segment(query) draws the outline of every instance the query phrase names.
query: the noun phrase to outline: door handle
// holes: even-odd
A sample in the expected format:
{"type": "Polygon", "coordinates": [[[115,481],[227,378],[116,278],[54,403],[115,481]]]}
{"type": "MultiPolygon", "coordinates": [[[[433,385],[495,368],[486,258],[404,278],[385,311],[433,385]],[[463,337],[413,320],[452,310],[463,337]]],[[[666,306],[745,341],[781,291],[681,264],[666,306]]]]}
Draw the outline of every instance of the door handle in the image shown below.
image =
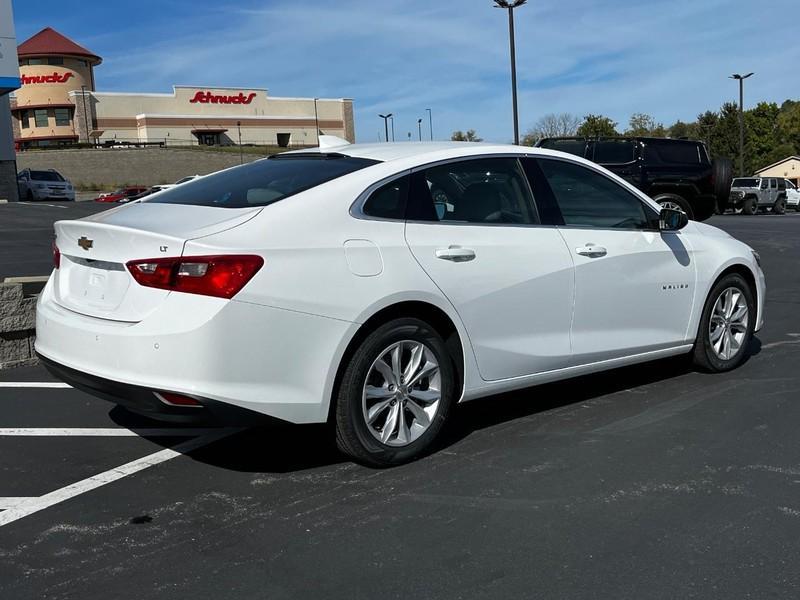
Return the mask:
{"type": "Polygon", "coordinates": [[[476,258],[476,254],[474,250],[454,245],[452,245],[447,248],[442,248],[436,249],[436,257],[440,259],[455,262],[467,262],[476,258]]]}
{"type": "Polygon", "coordinates": [[[576,248],[575,252],[580,255],[590,257],[592,258],[605,256],[608,253],[605,247],[588,244],[583,247],[576,248]]]}

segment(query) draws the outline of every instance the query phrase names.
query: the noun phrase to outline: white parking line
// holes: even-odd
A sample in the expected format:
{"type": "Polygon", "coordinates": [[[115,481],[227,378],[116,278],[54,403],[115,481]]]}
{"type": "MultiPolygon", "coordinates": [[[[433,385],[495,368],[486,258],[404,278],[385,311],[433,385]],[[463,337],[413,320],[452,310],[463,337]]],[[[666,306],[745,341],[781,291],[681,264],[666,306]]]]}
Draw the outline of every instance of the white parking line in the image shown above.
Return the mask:
{"type": "Polygon", "coordinates": [[[43,436],[112,437],[195,437],[217,431],[221,428],[144,428],[138,429],[116,428],[0,428],[0,436],[30,436],[34,437],[43,436]]]}
{"type": "Polygon", "coordinates": [[[65,206],[57,205],[42,203],[36,203],[24,201],[20,202],[16,203],[20,205],[33,206],[42,206],[53,207],[62,209],[66,209],[69,207],[65,206]]]}
{"type": "Polygon", "coordinates": [[[13,508],[25,502],[31,501],[36,499],[36,497],[0,497],[0,510],[3,510],[13,508]]]}
{"type": "Polygon", "coordinates": [[[237,428],[226,428],[204,436],[189,440],[171,449],[165,449],[62,488],[39,497],[30,498],[0,513],[0,527],[67,500],[151,467],[167,461],[222,439],[242,430],[237,428]]]}
{"type": "Polygon", "coordinates": [[[72,388],[69,384],[61,382],[0,382],[0,388],[72,388]]]}

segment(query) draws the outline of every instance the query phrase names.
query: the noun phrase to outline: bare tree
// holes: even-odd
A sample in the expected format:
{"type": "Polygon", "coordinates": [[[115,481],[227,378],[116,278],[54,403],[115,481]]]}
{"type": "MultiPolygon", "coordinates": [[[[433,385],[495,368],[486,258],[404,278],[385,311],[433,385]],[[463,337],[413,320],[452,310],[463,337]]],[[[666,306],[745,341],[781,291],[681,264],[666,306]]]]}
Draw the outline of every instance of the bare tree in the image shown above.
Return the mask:
{"type": "Polygon", "coordinates": [[[550,113],[539,119],[526,133],[521,144],[532,146],[540,139],[550,137],[567,137],[575,135],[580,124],[581,120],[578,116],[570,113],[562,113],[560,114],[550,113]]]}
{"type": "Polygon", "coordinates": [[[470,129],[463,133],[461,130],[454,131],[451,137],[451,141],[482,142],[483,138],[478,137],[474,129],[470,129]]]}

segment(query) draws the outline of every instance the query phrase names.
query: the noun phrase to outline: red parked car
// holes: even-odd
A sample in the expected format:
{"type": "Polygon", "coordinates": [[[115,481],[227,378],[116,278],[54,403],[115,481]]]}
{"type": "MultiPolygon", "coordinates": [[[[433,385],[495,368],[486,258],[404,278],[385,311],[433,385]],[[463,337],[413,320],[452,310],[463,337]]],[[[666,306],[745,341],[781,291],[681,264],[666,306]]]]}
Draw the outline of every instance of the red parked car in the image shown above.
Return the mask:
{"type": "Polygon", "coordinates": [[[95,201],[100,202],[117,202],[121,200],[126,200],[147,190],[148,188],[141,186],[129,186],[118,189],[109,194],[105,194],[95,198],[95,201]]]}

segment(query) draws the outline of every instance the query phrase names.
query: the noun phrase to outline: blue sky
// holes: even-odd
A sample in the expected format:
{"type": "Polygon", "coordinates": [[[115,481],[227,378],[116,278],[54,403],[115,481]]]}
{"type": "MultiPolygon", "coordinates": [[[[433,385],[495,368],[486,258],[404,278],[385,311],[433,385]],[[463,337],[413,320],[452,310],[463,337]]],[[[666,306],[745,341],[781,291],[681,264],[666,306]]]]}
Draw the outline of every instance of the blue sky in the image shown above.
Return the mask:
{"type": "MultiPolygon", "coordinates": [[[[416,130],[416,120],[432,107],[436,138],[448,137],[453,130],[473,128],[487,140],[505,142],[512,140],[507,25],[505,12],[491,7],[491,0],[225,0],[143,0],[131,1],[13,0],[18,40],[22,40],[49,25],[105,58],[96,72],[98,89],[106,91],[171,92],[171,85],[266,87],[274,96],[351,97],[355,99],[357,141],[375,141],[383,125],[377,113],[394,112],[397,140],[416,130]]],[[[668,125],[676,119],[691,120],[700,112],[737,98],[738,88],[727,76],[734,72],[757,72],[747,83],[746,107],[760,100],[780,102],[788,98],[800,98],[798,28],[779,16],[796,13],[797,0],[532,0],[516,12],[520,123],[523,132],[541,116],[550,112],[602,113],[625,125],[632,112],[646,112],[668,125]]]]}

